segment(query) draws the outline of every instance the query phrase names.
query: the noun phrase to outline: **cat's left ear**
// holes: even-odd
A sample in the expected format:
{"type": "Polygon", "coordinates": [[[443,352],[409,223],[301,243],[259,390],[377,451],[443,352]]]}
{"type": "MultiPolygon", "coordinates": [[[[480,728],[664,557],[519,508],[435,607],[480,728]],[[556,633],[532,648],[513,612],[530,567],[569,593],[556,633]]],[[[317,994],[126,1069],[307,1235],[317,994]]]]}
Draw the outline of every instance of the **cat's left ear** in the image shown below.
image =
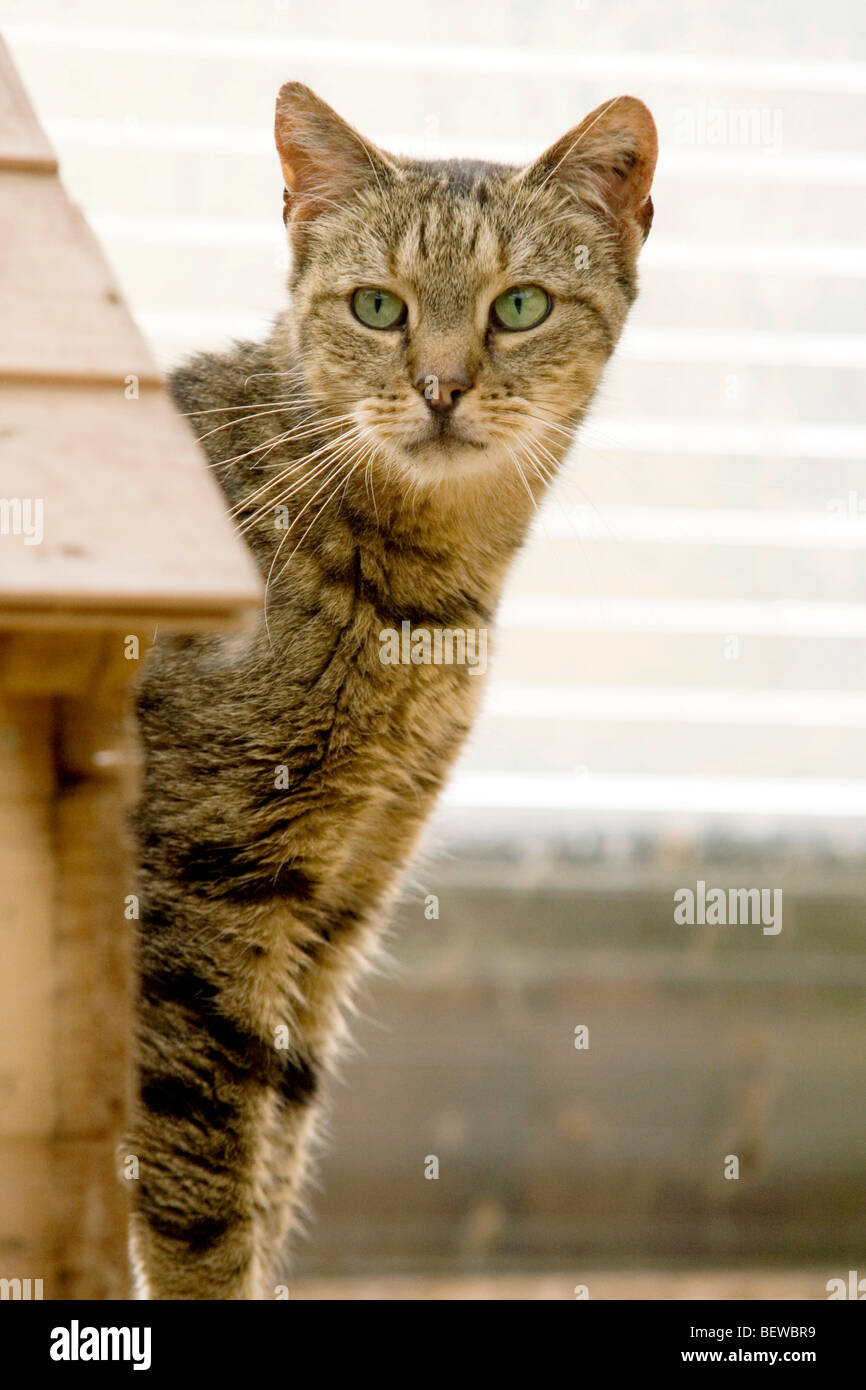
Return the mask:
{"type": "Polygon", "coordinates": [[[398,176],[398,169],[385,154],[358,133],[309,88],[299,82],[288,82],[281,87],[276,104],[275,139],[285,182],[284,219],[287,224],[304,223],[344,201],[365,182],[398,176]]]}
{"type": "Polygon", "coordinates": [[[650,192],[658,154],[658,139],[655,123],[647,106],[636,97],[622,96],[602,104],[546,151],[518,177],[521,182],[540,184],[555,180],[569,187],[576,195],[623,229],[635,226],[645,240],[652,222],[653,208],[650,192]]]}

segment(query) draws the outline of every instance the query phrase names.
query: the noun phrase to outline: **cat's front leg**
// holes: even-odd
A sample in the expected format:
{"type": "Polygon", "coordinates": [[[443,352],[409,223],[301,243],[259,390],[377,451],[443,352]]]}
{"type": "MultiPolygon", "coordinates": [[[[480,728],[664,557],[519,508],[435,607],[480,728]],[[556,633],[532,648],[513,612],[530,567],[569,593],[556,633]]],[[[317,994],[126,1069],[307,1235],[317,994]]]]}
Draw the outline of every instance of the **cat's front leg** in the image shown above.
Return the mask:
{"type": "MultiPolygon", "coordinates": [[[[138,1171],[131,1228],[131,1257],[140,1297],[156,1299],[245,1300],[275,1297],[268,1236],[272,1127],[290,1117],[300,1145],[318,1089],[318,1064],[301,1046],[286,1003],[286,972],[271,960],[272,919],[222,908],[217,922],[203,918],[201,902],[164,885],[142,905],[138,1015],[139,1064],[129,1153],[136,1157],[138,1171]],[[274,979],[283,981],[277,996],[274,979]]],[[[291,902],[282,902],[279,916],[291,917],[291,902]]]]}

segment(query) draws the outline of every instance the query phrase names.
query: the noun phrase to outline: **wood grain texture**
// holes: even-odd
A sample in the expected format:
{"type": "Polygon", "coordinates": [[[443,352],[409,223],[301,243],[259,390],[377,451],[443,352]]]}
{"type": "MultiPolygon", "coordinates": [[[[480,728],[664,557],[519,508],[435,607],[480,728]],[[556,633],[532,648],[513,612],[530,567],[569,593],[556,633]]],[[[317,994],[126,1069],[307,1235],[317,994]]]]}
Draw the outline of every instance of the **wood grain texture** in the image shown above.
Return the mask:
{"type": "Polygon", "coordinates": [[[0,382],[0,409],[5,424],[0,438],[0,497],[41,501],[44,533],[40,544],[25,544],[25,535],[0,535],[0,628],[23,617],[27,622],[68,628],[89,621],[99,627],[113,627],[137,616],[145,622],[171,616],[176,623],[198,627],[198,621],[239,622],[259,601],[259,580],[250,558],[234,534],[215,485],[202,465],[191,434],[160,390],[144,388],[137,400],[124,398],[124,363],[118,362],[117,385],[79,386],[0,382]]]}
{"type": "Polygon", "coordinates": [[[0,1272],[5,1277],[39,1277],[46,1282],[45,1298],[122,1297],[125,1289],[125,1191],[116,1176],[116,1148],[122,1132],[126,1083],[130,924],[124,919],[124,898],[130,889],[124,854],[123,700],[119,666],[102,661],[99,678],[79,700],[5,699],[0,704],[0,861],[4,891],[0,915],[0,1183],[0,1272]]]}
{"type": "Polygon", "coordinates": [[[56,178],[56,165],[4,48],[0,47],[0,322],[0,738],[0,1277],[43,1280],[45,1299],[102,1299],[126,1296],[126,1188],[118,1176],[118,1144],[124,1129],[131,965],[125,900],[134,890],[125,847],[126,809],[133,772],[125,724],[125,690],[139,667],[126,639],[135,636],[142,654],[158,623],[190,629],[240,625],[259,601],[260,584],[251,560],[234,533],[188,429],[175,411],[90,230],[56,178]]]}
{"type": "Polygon", "coordinates": [[[58,178],[42,173],[0,170],[0,236],[4,249],[0,288],[0,311],[4,324],[0,358],[0,375],[106,379],[134,372],[142,381],[159,382],[159,374],[143,338],[125,306],[102,253],[80,211],[70,201],[58,178]]]}
{"type": "Polygon", "coordinates": [[[51,173],[57,170],[56,157],[39,124],[10,56],[7,46],[0,36],[0,169],[37,170],[51,173]]]}
{"type": "Polygon", "coordinates": [[[47,1196],[51,1189],[52,1175],[52,1156],[48,1144],[41,1139],[0,1137],[0,1277],[42,1279],[45,1299],[53,1297],[56,1286],[53,1276],[53,1211],[47,1196]]]}
{"type": "Polygon", "coordinates": [[[51,751],[51,710],[46,700],[3,700],[0,704],[0,880],[3,884],[0,911],[0,1132],[5,1137],[49,1140],[55,1124],[54,1069],[54,1043],[51,1031],[54,973],[53,902],[55,889],[52,836],[53,761],[51,751]]]}
{"type": "Polygon", "coordinates": [[[0,353],[0,625],[75,628],[80,612],[86,624],[111,627],[137,617],[148,623],[170,615],[183,627],[233,624],[258,603],[261,582],[232,528],[190,433],[163,391],[159,371],[125,304],[94,235],[60,183],[50,151],[5,48],[0,46],[0,317],[4,327],[0,353]],[[45,529],[22,522],[22,507],[29,518],[45,515],[45,529]]]}
{"type": "Polygon", "coordinates": [[[126,1295],[126,1188],[118,1177],[117,1150],[124,1130],[131,970],[131,922],[124,917],[124,899],[134,890],[125,853],[124,691],[116,678],[121,668],[103,664],[101,678],[82,699],[59,701],[56,743],[60,792],[56,808],[57,851],[59,887],[55,946],[58,984],[55,999],[56,1076],[57,1090],[54,1190],[56,1209],[57,1298],[118,1298],[126,1295]]]}

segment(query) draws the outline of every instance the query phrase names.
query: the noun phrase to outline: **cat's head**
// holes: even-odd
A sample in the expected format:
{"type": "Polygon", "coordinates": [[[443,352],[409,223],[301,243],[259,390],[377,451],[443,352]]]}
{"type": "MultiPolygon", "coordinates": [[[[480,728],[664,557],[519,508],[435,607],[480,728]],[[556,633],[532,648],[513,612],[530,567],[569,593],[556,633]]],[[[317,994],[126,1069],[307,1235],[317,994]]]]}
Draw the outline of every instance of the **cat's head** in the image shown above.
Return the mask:
{"type": "Polygon", "coordinates": [[[653,217],[650,190],[658,150],[654,121],[643,102],[628,96],[604,103],[525,169],[462,161],[428,162],[395,157],[369,143],[305,86],[288,82],[277,100],[276,139],[285,181],[285,215],[293,251],[291,304],[274,337],[301,365],[304,386],[319,406],[361,442],[359,457],[386,460],[418,486],[518,462],[541,474],[557,464],[588,404],[636,293],[636,259],[653,217]]]}

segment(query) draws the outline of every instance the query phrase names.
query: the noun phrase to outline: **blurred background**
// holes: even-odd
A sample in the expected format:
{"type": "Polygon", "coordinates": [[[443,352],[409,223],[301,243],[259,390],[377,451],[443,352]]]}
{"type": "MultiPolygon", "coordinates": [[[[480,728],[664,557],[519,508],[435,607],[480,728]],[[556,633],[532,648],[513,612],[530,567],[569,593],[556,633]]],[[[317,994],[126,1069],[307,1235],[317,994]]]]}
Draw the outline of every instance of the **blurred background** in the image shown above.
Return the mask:
{"type": "Polygon", "coordinates": [[[650,104],[661,136],[653,229],[642,258],[642,292],[567,473],[515,571],[504,606],[485,710],[406,890],[393,937],[393,969],[361,990],[356,1055],[336,1088],[330,1145],[300,1261],[301,1297],[377,1276],[398,1297],[458,1275],[466,1297],[505,1287],[536,1297],[599,1296],[680,1296],[691,1288],[823,1297],[825,1280],[866,1268],[864,842],[866,838],[866,153],[866,12],[856,0],[731,0],[725,7],[640,0],[520,0],[410,7],[398,0],[151,3],[145,9],[97,0],[5,0],[3,31],[60,161],[63,179],[101,239],[133,311],[166,369],[190,350],[263,333],[286,291],[281,179],[270,133],[278,85],[299,77],[385,148],[432,157],[467,154],[517,162],[532,157],[604,99],[629,91],[650,104]],[[782,892],[783,928],[677,924],[673,894],[702,880],[709,886],[782,892]]]}

